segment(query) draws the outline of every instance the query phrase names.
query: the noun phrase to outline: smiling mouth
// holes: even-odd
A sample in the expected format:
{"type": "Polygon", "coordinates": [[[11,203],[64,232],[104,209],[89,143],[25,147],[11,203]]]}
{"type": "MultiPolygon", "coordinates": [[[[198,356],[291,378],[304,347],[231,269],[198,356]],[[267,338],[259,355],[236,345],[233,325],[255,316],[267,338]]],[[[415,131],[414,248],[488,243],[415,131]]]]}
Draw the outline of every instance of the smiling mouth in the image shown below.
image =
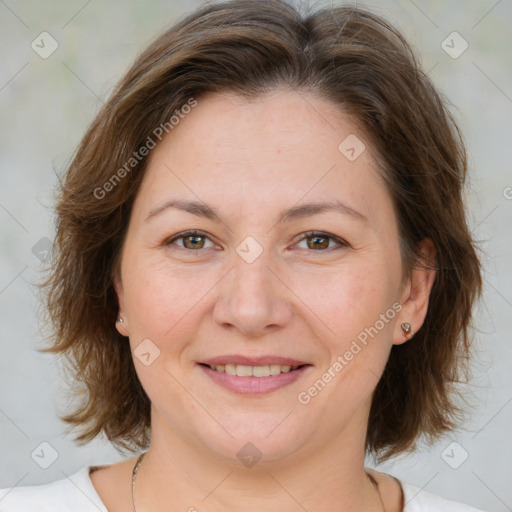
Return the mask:
{"type": "Polygon", "coordinates": [[[299,369],[305,366],[310,366],[305,364],[297,366],[283,365],[275,364],[258,366],[238,365],[234,364],[216,365],[211,365],[200,363],[201,365],[209,368],[212,370],[230,375],[242,377],[268,377],[281,374],[282,373],[289,373],[299,369]]]}

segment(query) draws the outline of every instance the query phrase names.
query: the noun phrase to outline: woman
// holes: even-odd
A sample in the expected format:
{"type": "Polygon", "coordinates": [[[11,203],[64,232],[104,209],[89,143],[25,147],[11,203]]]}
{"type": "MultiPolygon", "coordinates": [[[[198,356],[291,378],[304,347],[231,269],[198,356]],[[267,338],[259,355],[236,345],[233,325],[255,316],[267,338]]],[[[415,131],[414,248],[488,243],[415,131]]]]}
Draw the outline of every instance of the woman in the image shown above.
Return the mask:
{"type": "Polygon", "coordinates": [[[383,460],[413,449],[420,436],[432,440],[454,428],[459,414],[452,386],[466,371],[473,305],[481,290],[480,265],[466,220],[462,196],[467,163],[464,146],[456,124],[400,34],[377,15],[351,7],[338,7],[302,15],[285,2],[240,0],[204,6],[155,40],[138,58],[88,130],[61,186],[54,265],[47,281],[49,314],[55,328],[55,341],[45,351],[68,356],[86,398],[63,420],[83,430],[77,439],[82,444],[103,433],[119,449],[144,452],[114,465],[84,468],[73,477],[42,486],[5,489],[0,493],[2,511],[38,510],[123,511],[298,511],[475,511],[471,507],[428,494],[389,475],[364,468],[366,453],[383,460]]]}

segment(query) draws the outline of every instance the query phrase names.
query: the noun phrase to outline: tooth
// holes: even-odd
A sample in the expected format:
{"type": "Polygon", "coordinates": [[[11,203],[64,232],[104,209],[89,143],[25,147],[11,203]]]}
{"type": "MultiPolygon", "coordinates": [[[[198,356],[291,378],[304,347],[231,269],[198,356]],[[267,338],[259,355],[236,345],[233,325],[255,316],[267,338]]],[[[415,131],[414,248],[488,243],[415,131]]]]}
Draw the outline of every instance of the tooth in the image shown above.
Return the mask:
{"type": "Polygon", "coordinates": [[[290,372],[299,368],[299,366],[281,365],[250,366],[246,365],[225,364],[227,365],[210,365],[212,369],[220,372],[224,372],[230,375],[234,375],[244,377],[266,377],[290,372]]]}
{"type": "Polygon", "coordinates": [[[232,364],[226,364],[225,367],[225,372],[230,375],[236,375],[236,365],[232,364]]]}
{"type": "Polygon", "coordinates": [[[269,365],[270,376],[271,375],[277,375],[281,373],[281,365],[269,365]]]}
{"type": "Polygon", "coordinates": [[[266,377],[270,376],[270,372],[268,364],[267,366],[257,366],[253,367],[253,376],[258,377],[266,377]]]}
{"type": "Polygon", "coordinates": [[[253,367],[244,365],[237,365],[236,368],[236,375],[239,376],[245,377],[249,377],[253,375],[253,367]]]}

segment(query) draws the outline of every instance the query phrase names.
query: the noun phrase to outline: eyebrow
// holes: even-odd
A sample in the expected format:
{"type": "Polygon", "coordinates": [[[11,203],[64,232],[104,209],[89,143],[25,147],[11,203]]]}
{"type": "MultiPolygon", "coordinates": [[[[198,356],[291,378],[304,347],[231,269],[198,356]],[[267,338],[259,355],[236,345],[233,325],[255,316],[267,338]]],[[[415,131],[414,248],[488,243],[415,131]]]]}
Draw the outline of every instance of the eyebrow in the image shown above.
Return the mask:
{"type": "MultiPolygon", "coordinates": [[[[278,215],[277,224],[287,222],[330,211],[335,211],[350,216],[359,221],[368,222],[368,218],[341,201],[324,202],[307,203],[284,210],[278,215]]],[[[189,200],[171,199],[160,206],[150,211],[145,220],[145,222],[168,209],[173,208],[188,212],[197,216],[206,218],[219,223],[223,223],[218,210],[202,202],[189,200]]]]}

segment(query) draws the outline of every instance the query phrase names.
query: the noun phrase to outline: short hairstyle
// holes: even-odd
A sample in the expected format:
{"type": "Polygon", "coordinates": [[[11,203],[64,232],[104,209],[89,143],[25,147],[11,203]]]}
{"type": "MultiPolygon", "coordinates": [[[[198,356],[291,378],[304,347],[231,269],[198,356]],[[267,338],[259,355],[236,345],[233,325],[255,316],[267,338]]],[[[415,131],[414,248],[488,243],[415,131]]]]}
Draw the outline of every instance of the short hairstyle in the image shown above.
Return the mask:
{"type": "Polygon", "coordinates": [[[366,450],[382,460],[413,449],[421,436],[431,442],[456,427],[464,411],[457,402],[461,392],[456,385],[468,376],[473,306],[482,289],[481,264],[466,219],[463,196],[468,163],[463,138],[445,100],[436,90],[402,35],[382,17],[360,7],[341,6],[305,12],[282,0],[237,0],[209,3],[190,14],[155,39],[134,61],[86,132],[59,187],[53,260],[42,286],[45,291],[47,316],[52,327],[51,344],[40,351],[64,355],[70,363],[73,381],[72,396],[81,399],[74,411],[59,418],[81,430],[75,441],[83,445],[103,433],[118,450],[136,451],[150,446],[150,401],[136,374],[128,342],[115,329],[118,305],[113,283],[119,271],[120,255],[133,203],[149,160],[140,149],[156,143],[162,128],[170,132],[173,117],[208,93],[231,92],[252,100],[281,86],[299,92],[312,92],[340,107],[340,111],[354,118],[371,149],[392,199],[398,223],[402,263],[406,276],[423,264],[435,268],[436,274],[424,323],[413,339],[401,345],[394,345],[373,397],[366,438],[366,450]],[[433,241],[437,253],[433,262],[422,260],[416,244],[427,237],[433,241]]]}

